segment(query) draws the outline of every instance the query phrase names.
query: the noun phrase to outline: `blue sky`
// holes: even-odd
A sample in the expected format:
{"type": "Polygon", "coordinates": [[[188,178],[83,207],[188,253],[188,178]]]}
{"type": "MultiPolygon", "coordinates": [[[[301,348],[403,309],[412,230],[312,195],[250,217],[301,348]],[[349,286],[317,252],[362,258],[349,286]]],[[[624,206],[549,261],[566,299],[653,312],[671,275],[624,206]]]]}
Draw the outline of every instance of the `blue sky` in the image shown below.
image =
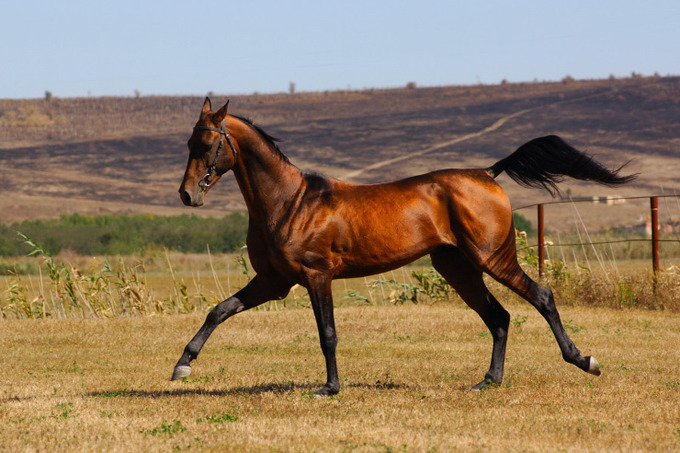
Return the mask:
{"type": "Polygon", "coordinates": [[[345,0],[341,1],[251,0],[212,2],[122,0],[106,2],[78,0],[51,1],[21,0],[0,5],[0,98],[42,98],[47,90],[59,97],[123,95],[183,95],[272,93],[288,91],[290,82],[294,82],[298,91],[400,87],[409,82],[429,86],[545,80],[560,80],[567,75],[579,79],[640,74],[680,75],[680,1],[547,1],[395,1],[345,0]]]}

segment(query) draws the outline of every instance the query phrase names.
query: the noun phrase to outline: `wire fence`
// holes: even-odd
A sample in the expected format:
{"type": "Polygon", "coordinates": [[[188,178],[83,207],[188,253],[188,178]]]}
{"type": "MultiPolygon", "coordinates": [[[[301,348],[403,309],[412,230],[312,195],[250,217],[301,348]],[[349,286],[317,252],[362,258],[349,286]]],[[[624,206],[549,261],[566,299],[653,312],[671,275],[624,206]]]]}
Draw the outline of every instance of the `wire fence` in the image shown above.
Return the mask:
{"type": "MultiPolygon", "coordinates": [[[[660,227],[659,220],[659,199],[675,198],[680,211],[680,195],[664,195],[657,195],[622,197],[593,197],[562,200],[526,205],[513,209],[513,212],[536,207],[537,231],[537,243],[518,249],[538,248],[538,256],[539,276],[543,276],[546,258],[546,247],[591,247],[597,245],[605,245],[641,242],[650,244],[652,260],[652,269],[655,274],[659,272],[660,266],[659,243],[680,243],[680,220],[674,222],[670,215],[668,224],[675,238],[659,238],[660,227]],[[545,206],[565,204],[572,204],[578,214],[575,204],[580,203],[603,203],[607,205],[632,200],[642,200],[649,199],[649,210],[650,220],[647,231],[649,238],[636,237],[608,240],[591,240],[580,214],[578,216],[584,230],[587,241],[580,240],[576,242],[547,242],[545,238],[545,206]]],[[[579,240],[582,238],[579,232],[579,240]]]]}

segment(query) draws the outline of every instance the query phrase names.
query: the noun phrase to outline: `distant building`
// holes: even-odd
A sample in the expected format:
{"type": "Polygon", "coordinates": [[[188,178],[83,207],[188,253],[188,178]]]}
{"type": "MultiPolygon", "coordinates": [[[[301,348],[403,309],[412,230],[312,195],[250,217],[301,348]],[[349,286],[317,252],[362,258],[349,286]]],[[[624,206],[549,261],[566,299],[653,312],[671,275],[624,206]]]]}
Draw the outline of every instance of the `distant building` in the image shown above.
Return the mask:
{"type": "MultiPolygon", "coordinates": [[[[652,224],[650,220],[646,220],[632,226],[626,226],[617,228],[621,231],[629,233],[632,232],[650,237],[652,236],[652,224]]],[[[672,234],[680,234],[680,220],[672,220],[665,223],[659,223],[658,228],[659,233],[672,234]]]]}
{"type": "Polygon", "coordinates": [[[609,205],[614,205],[626,203],[626,199],[622,197],[617,195],[618,196],[603,196],[581,197],[574,197],[570,200],[577,201],[592,201],[593,204],[599,204],[601,203],[609,205]]]}

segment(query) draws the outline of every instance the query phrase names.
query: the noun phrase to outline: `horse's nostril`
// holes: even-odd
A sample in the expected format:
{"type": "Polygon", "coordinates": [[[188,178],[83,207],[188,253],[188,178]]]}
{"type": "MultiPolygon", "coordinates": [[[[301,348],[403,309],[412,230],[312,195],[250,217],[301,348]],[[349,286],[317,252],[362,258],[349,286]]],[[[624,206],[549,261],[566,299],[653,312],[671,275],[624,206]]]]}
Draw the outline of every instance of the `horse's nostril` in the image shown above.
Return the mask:
{"type": "Polygon", "coordinates": [[[191,197],[187,190],[180,190],[180,197],[182,201],[185,205],[190,206],[191,204],[191,197]]]}

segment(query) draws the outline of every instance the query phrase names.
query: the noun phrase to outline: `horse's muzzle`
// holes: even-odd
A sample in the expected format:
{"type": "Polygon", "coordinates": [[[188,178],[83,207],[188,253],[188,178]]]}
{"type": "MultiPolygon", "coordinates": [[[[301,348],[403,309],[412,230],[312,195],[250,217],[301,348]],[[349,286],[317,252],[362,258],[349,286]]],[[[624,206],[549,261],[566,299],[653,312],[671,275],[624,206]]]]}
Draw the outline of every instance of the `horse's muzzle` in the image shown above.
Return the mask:
{"type": "Polygon", "coordinates": [[[184,205],[194,207],[198,207],[203,205],[203,196],[202,192],[196,193],[193,197],[186,189],[182,188],[179,191],[180,197],[184,205]]]}

